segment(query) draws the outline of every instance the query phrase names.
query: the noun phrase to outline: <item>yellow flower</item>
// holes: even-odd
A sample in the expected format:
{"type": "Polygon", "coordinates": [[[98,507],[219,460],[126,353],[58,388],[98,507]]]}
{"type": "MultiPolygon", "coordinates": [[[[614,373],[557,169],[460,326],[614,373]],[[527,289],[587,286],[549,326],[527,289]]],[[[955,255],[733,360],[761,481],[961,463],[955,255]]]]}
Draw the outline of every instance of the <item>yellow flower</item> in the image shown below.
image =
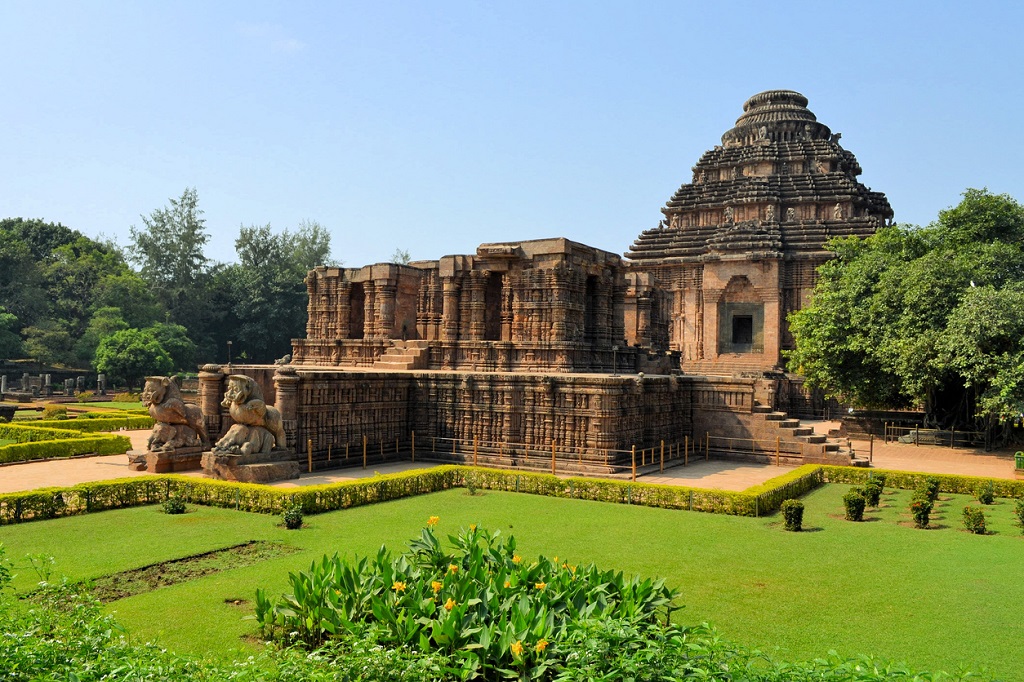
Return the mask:
{"type": "Polygon", "coordinates": [[[548,645],[548,641],[542,638],[536,643],[535,650],[539,653],[544,651],[548,645]]]}
{"type": "Polygon", "coordinates": [[[448,568],[449,572],[449,573],[453,574],[457,573],[458,569],[458,566],[454,564],[450,564],[448,568]]]}
{"type": "Polygon", "coordinates": [[[427,525],[431,527],[435,526],[439,521],[440,520],[439,516],[430,516],[427,521],[427,525]]]}
{"type": "Polygon", "coordinates": [[[535,588],[538,590],[544,590],[546,587],[546,583],[542,582],[539,582],[535,583],[535,588]]]}
{"type": "Polygon", "coordinates": [[[442,583],[438,581],[433,581],[431,584],[434,593],[437,594],[442,588],[442,583]]]}
{"type": "Polygon", "coordinates": [[[471,524],[470,526],[470,530],[474,532],[477,530],[477,525],[475,524],[471,524]]]}
{"type": "Polygon", "coordinates": [[[557,565],[558,559],[559,559],[557,555],[553,557],[553,563],[556,563],[557,565]]]}
{"type": "Polygon", "coordinates": [[[406,590],[406,583],[401,581],[395,581],[392,587],[393,590],[397,592],[401,592],[406,590]]]}
{"type": "Polygon", "coordinates": [[[512,559],[513,563],[518,564],[522,561],[522,557],[518,555],[514,555],[512,559]]]}
{"type": "Polygon", "coordinates": [[[449,599],[445,602],[444,606],[447,610],[451,611],[457,604],[452,598],[447,598],[449,599]]]}
{"type": "Polygon", "coordinates": [[[522,641],[518,640],[512,644],[510,648],[512,652],[516,657],[522,655],[523,649],[522,641]]]}
{"type": "Polygon", "coordinates": [[[504,583],[504,588],[510,588],[511,584],[510,581],[506,580],[504,583]]]}

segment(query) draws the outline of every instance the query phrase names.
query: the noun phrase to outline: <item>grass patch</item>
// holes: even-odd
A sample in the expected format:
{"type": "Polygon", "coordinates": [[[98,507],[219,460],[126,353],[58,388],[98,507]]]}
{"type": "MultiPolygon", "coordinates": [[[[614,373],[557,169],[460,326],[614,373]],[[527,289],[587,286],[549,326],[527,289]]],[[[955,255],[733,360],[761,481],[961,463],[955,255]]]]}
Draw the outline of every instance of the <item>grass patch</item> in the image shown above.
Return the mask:
{"type": "Polygon", "coordinates": [[[221,548],[254,539],[290,545],[299,552],[212,574],[118,601],[110,607],[137,638],[154,639],[175,651],[236,655],[256,628],[242,618],[252,607],[233,602],[252,598],[257,586],[276,596],[287,589],[287,572],[302,569],[325,553],[372,555],[383,542],[400,552],[431,515],[440,515],[439,536],[474,523],[515,533],[523,557],[543,554],[666,579],[668,585],[681,588],[684,607],[674,618],[682,623],[712,622],[730,639],[793,659],[810,659],[836,648],[843,655],[866,653],[907,662],[915,668],[952,671],[962,664],[1005,679],[1024,679],[1024,665],[1019,656],[1019,604],[1024,602],[1024,587],[1017,568],[1024,563],[1024,539],[1012,521],[1013,500],[1001,500],[986,509],[991,536],[975,536],[960,530],[959,515],[971,496],[941,494],[932,517],[933,530],[915,530],[908,509],[911,491],[887,491],[879,508],[868,508],[863,524],[843,520],[842,496],[850,486],[827,485],[805,497],[804,528],[816,532],[784,533],[781,515],[755,519],[487,491],[474,497],[456,490],[308,517],[302,531],[286,531],[271,517],[206,507],[182,516],[166,516],[153,506],[5,527],[1,537],[19,566],[17,583],[23,590],[35,581],[22,556],[41,553],[56,556],[58,569],[73,579],[90,578],[221,548]]]}

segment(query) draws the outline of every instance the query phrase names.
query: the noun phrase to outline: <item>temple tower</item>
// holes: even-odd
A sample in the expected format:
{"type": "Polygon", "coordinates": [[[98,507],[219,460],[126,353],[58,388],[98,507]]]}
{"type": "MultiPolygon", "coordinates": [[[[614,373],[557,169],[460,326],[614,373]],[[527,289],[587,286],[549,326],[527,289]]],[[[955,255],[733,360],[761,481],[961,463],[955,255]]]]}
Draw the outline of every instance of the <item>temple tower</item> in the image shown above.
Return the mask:
{"type": "MultiPolygon", "coordinates": [[[[854,155],[840,146],[838,138],[807,109],[808,99],[794,91],[770,90],[747,99],[736,125],[722,136],[722,144],[704,154],[693,169],[692,182],[682,185],[662,210],[665,217],[656,228],[642,232],[626,255],[637,280],[649,275],[650,290],[663,292],[662,304],[644,320],[649,328],[665,328],[668,347],[681,352],[683,370],[714,374],[775,370],[784,367],[782,351],[794,347],[785,316],[807,304],[817,277],[816,269],[830,257],[823,244],[833,236],[868,236],[894,216],[885,195],[871,190],[856,180],[862,171],[854,155]]],[[[627,326],[627,341],[644,344],[646,330],[627,326]]]]}

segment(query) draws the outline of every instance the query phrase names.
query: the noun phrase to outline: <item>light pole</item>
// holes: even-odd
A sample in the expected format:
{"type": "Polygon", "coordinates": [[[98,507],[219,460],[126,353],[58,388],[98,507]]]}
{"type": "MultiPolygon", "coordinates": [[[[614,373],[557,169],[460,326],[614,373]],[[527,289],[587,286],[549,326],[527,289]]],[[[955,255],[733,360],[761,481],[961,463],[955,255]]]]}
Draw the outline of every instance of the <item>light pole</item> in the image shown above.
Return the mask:
{"type": "Polygon", "coordinates": [[[612,345],[613,357],[613,369],[612,376],[618,376],[617,371],[617,353],[619,349],[618,345],[612,345]]]}
{"type": "Polygon", "coordinates": [[[232,360],[232,341],[228,339],[227,344],[228,364],[230,367],[232,360]]]}

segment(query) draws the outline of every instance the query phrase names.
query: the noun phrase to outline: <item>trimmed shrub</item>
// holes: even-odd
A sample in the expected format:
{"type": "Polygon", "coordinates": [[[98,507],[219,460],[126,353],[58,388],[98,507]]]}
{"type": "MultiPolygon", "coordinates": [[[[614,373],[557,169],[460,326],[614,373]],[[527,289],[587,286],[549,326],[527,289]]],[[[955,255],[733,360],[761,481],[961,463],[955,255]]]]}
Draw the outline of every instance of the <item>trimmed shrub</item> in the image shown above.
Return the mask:
{"type": "Polygon", "coordinates": [[[804,509],[804,505],[800,500],[790,499],[782,502],[781,509],[785,524],[785,530],[789,531],[800,532],[802,529],[802,521],[804,509]]]}
{"type": "Polygon", "coordinates": [[[883,491],[883,482],[876,478],[869,478],[865,483],[863,490],[863,494],[865,498],[867,506],[878,507],[880,503],[880,499],[883,491]]]}
{"type": "MultiPolygon", "coordinates": [[[[870,477],[886,476],[886,487],[908,490],[914,490],[926,479],[926,475],[920,473],[890,470],[876,470],[857,467],[820,465],[822,482],[858,485],[862,484],[870,477]]],[[[984,477],[949,474],[933,474],[928,477],[941,481],[941,491],[954,494],[975,495],[980,485],[991,484],[996,498],[1024,498],[1024,480],[1004,479],[993,479],[984,477]]]]}
{"type": "Polygon", "coordinates": [[[168,498],[162,505],[162,509],[164,513],[172,515],[183,514],[187,511],[186,503],[180,496],[174,496],[168,498]]]}
{"type": "Polygon", "coordinates": [[[303,514],[301,506],[296,506],[288,507],[282,514],[282,520],[286,528],[292,530],[300,529],[303,524],[303,514]]]}
{"type": "Polygon", "coordinates": [[[984,505],[990,505],[994,503],[994,494],[992,485],[990,483],[980,487],[977,492],[977,498],[980,503],[984,505]]]}
{"type": "Polygon", "coordinates": [[[44,407],[43,414],[43,420],[60,420],[67,419],[67,407],[61,405],[49,404],[44,407]]]}
{"type": "Polygon", "coordinates": [[[139,393],[125,392],[115,393],[113,400],[115,402],[124,403],[141,402],[141,396],[139,393]]]}
{"type": "Polygon", "coordinates": [[[1016,524],[1021,528],[1022,533],[1024,533],[1024,498],[1015,500],[1014,514],[1017,518],[1016,524]]]}
{"type": "Polygon", "coordinates": [[[924,488],[929,498],[933,503],[937,500],[941,485],[940,479],[934,476],[928,476],[924,481],[924,488]]]}
{"type": "Polygon", "coordinates": [[[973,507],[969,505],[964,507],[962,520],[965,529],[974,534],[986,534],[986,521],[984,511],[980,508],[973,507]]]}
{"type": "Polygon", "coordinates": [[[933,507],[933,503],[928,498],[926,494],[915,494],[912,499],[910,506],[910,511],[914,519],[915,527],[923,529],[928,527],[930,519],[930,513],[933,507]]]}
{"type": "Polygon", "coordinates": [[[863,515],[866,503],[865,499],[860,488],[854,488],[843,496],[843,500],[845,508],[845,516],[846,520],[858,522],[863,521],[863,515]]]}
{"type": "Polygon", "coordinates": [[[77,396],[77,401],[81,403],[89,402],[93,399],[95,395],[93,391],[80,391],[77,396]]]}

